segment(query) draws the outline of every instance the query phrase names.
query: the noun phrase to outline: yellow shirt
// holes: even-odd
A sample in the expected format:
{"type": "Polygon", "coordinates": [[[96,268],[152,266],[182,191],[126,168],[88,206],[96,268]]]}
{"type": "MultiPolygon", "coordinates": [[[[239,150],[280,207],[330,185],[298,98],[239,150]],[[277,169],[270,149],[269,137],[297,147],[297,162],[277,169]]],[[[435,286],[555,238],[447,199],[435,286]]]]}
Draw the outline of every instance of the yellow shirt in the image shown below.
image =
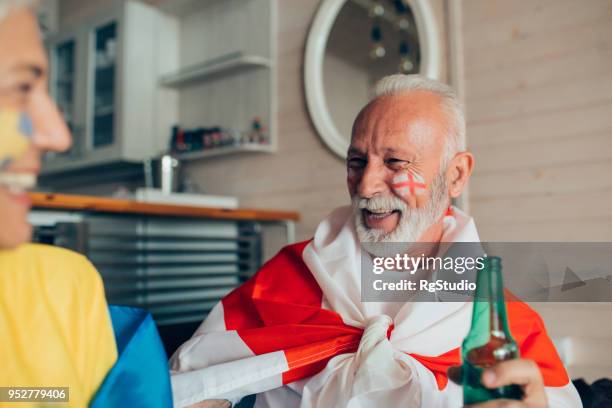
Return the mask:
{"type": "Polygon", "coordinates": [[[13,403],[0,402],[0,406],[28,407],[51,406],[86,407],[117,358],[116,346],[101,279],[92,264],[83,256],[61,248],[27,243],[13,250],[0,250],[0,387],[69,387],[69,404],[13,403]]]}

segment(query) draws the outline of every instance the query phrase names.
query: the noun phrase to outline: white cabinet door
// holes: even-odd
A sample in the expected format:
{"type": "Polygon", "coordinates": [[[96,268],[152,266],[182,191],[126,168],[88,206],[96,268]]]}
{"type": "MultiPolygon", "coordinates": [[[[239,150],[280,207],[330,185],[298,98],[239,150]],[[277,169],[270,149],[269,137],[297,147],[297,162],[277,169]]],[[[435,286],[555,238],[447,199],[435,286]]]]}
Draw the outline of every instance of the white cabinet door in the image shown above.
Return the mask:
{"type": "Polygon", "coordinates": [[[51,155],[46,159],[50,163],[83,158],[87,144],[85,128],[86,72],[82,63],[87,57],[86,43],[83,30],[73,29],[51,38],[47,43],[49,51],[50,71],[50,78],[49,83],[50,91],[72,134],[73,143],[70,149],[64,153],[51,155]]]}
{"type": "Polygon", "coordinates": [[[77,28],[65,31],[49,40],[48,44],[51,57],[51,91],[73,134],[74,145],[68,153],[52,155],[45,163],[42,174],[49,175],[105,164],[124,162],[138,162],[149,157],[156,152],[155,134],[154,130],[158,69],[155,63],[157,59],[156,32],[158,28],[158,13],[156,9],[135,1],[126,1],[81,22],[77,28]]]}
{"type": "Polygon", "coordinates": [[[90,144],[89,149],[95,151],[116,145],[118,141],[118,135],[117,118],[119,113],[117,109],[117,87],[119,71],[118,59],[119,23],[117,19],[111,19],[100,24],[94,25],[88,32],[89,37],[88,42],[89,47],[88,58],[89,66],[88,73],[89,81],[88,85],[89,93],[87,119],[87,131],[89,135],[90,144]]]}

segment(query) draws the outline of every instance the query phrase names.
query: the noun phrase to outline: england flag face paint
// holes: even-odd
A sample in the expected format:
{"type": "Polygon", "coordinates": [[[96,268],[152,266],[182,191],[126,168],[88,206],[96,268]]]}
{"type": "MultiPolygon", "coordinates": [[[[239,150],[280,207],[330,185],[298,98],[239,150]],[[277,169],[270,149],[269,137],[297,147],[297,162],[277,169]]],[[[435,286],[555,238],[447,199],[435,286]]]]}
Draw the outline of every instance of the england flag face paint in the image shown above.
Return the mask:
{"type": "Polygon", "coordinates": [[[392,181],[392,187],[398,196],[406,198],[425,194],[427,189],[424,179],[420,174],[410,171],[405,171],[400,174],[395,176],[392,181]]]}

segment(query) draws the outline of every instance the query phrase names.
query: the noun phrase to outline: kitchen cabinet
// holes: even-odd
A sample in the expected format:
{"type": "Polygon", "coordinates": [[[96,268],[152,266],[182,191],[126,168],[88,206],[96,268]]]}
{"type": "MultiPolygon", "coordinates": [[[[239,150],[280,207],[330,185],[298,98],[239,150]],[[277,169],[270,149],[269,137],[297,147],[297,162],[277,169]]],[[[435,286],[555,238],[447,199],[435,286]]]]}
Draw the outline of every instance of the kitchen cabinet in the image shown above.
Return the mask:
{"type": "Polygon", "coordinates": [[[138,2],[129,0],[121,2],[111,2],[109,9],[83,21],[52,36],[47,40],[51,67],[50,90],[73,134],[73,145],[68,152],[47,156],[43,173],[47,175],[116,162],[137,162],[156,154],[159,150],[155,129],[156,90],[158,77],[156,43],[160,15],[154,7],[138,2]]]}

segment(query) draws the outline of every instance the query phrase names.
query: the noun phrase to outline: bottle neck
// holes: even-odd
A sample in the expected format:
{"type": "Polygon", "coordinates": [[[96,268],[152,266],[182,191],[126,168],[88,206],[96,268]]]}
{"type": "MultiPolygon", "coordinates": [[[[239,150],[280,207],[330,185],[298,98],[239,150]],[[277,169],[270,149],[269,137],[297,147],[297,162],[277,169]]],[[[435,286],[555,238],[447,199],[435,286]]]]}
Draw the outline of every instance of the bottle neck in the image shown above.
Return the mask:
{"type": "Polygon", "coordinates": [[[476,302],[478,302],[487,309],[489,318],[489,329],[490,337],[501,339],[510,339],[511,337],[507,322],[507,314],[505,304],[504,290],[501,263],[500,259],[496,257],[489,257],[485,263],[485,268],[478,272],[476,302]]]}

